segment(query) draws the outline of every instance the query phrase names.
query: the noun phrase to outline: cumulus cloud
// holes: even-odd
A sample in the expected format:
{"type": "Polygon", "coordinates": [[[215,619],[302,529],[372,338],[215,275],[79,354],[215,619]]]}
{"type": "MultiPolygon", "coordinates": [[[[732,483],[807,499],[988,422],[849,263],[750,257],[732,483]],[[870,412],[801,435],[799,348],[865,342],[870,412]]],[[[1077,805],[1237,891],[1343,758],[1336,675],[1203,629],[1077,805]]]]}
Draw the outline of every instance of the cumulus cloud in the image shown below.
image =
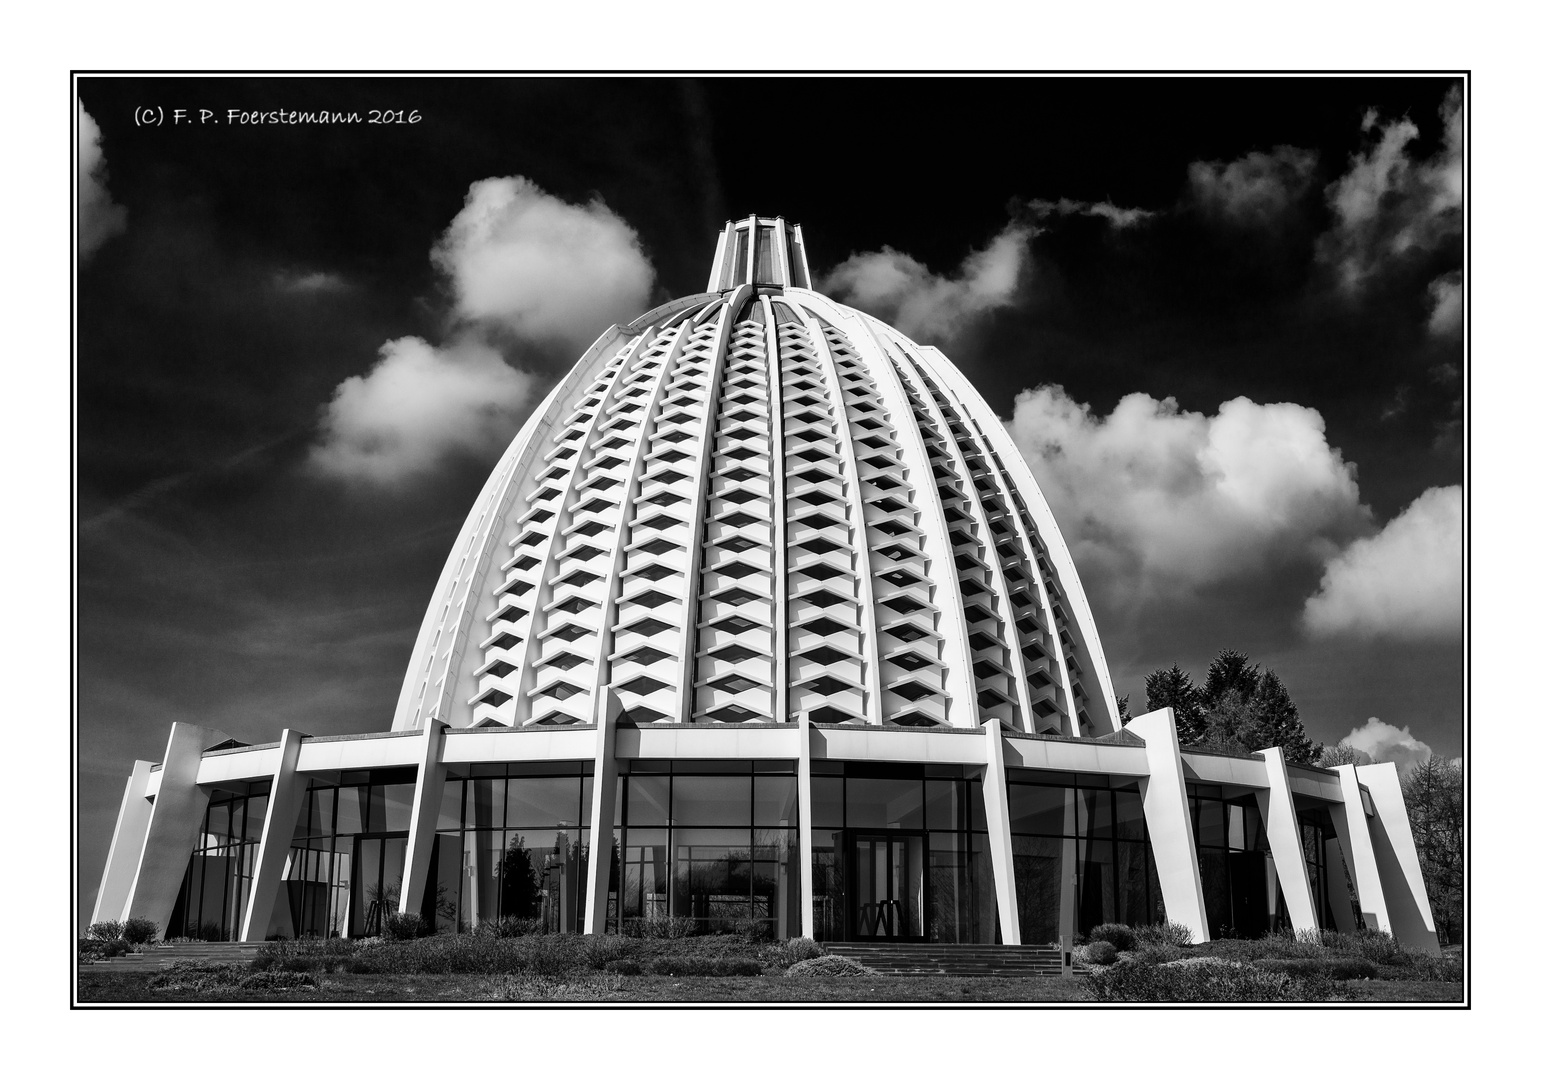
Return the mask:
{"type": "Polygon", "coordinates": [[[904,332],[923,341],[950,339],[975,318],[1011,304],[1017,296],[1019,285],[1028,267],[1028,244],[1033,230],[1020,225],[1009,225],[984,250],[973,252],[964,260],[957,274],[950,277],[937,274],[909,255],[886,246],[880,251],[855,254],[837,266],[823,284],[824,291],[861,309],[885,319],[904,332]]]}
{"type": "Polygon", "coordinates": [[[547,193],[523,176],[484,179],[472,184],[463,207],[431,252],[434,264],[446,275],[455,293],[458,313],[465,319],[499,325],[527,341],[560,344],[582,350],[610,324],[636,317],[646,308],[655,271],[642,250],[636,231],[597,198],[584,206],[571,205],[547,193]]]}
{"type": "MultiPolygon", "coordinates": [[[[557,344],[580,351],[611,323],[635,317],[645,309],[655,274],[630,226],[596,199],[584,207],[563,203],[523,177],[501,177],[472,183],[464,206],[435,245],[430,256],[455,295],[450,344],[437,346],[418,336],[386,341],[372,370],[341,383],[323,412],[319,441],[311,449],[309,467],[318,474],[363,484],[390,485],[425,476],[454,455],[491,456],[503,447],[532,407],[541,378],[507,364],[492,340],[504,347],[557,344]]],[[[275,285],[290,292],[318,294],[346,286],[336,275],[317,272],[280,274],[275,285]]]]}
{"type": "Polygon", "coordinates": [[[1306,601],[1303,623],[1309,634],[1321,637],[1339,635],[1407,640],[1451,639],[1461,634],[1462,576],[1462,487],[1429,488],[1377,534],[1357,540],[1328,562],[1318,592],[1306,601]]]}
{"type": "Polygon", "coordinates": [[[445,458],[458,453],[481,455],[497,452],[532,406],[536,377],[508,366],[496,350],[476,341],[464,341],[438,349],[417,336],[388,341],[380,350],[379,360],[366,375],[351,377],[338,386],[323,416],[320,443],[312,448],[309,464],[315,472],[340,479],[386,485],[421,477],[436,468],[445,458]]]}
{"type": "Polygon", "coordinates": [[[1317,165],[1317,153],[1282,144],[1267,152],[1254,152],[1231,162],[1194,162],[1189,165],[1189,182],[1195,201],[1202,211],[1214,217],[1247,227],[1265,227],[1277,224],[1309,187],[1317,165]]]}
{"type": "Polygon", "coordinates": [[[84,261],[90,257],[109,239],[126,228],[126,210],[113,201],[107,189],[107,171],[99,126],[77,101],[79,124],[79,183],[78,228],[79,256],[84,261]]]}
{"type": "Polygon", "coordinates": [[[1115,228],[1124,228],[1136,225],[1155,216],[1155,212],[1137,208],[1121,208],[1107,201],[1092,203],[1064,198],[1057,200],[1031,200],[1026,207],[1037,217],[1058,216],[1091,216],[1104,218],[1115,228]]]}
{"type": "Polygon", "coordinates": [[[1428,331],[1432,336],[1460,338],[1462,332],[1464,315],[1462,287],[1463,283],[1463,271],[1457,270],[1441,276],[1430,283],[1429,290],[1431,308],[1428,324],[1428,331]]]}
{"type": "Polygon", "coordinates": [[[1362,531],[1366,521],[1352,467],[1326,441],[1324,420],[1317,411],[1291,403],[1257,404],[1241,396],[1223,404],[1214,416],[1181,410],[1173,399],[1158,401],[1146,394],[1127,395],[1107,417],[1098,417],[1055,385],[1022,391],[1007,426],[1039,483],[1086,576],[1097,575],[1131,599],[1171,596],[1305,555],[1320,561],[1336,549],[1338,539],[1362,531]]]}
{"type": "Polygon", "coordinates": [[[1415,766],[1430,759],[1433,752],[1430,746],[1413,736],[1408,727],[1398,728],[1372,716],[1364,725],[1353,729],[1341,743],[1365,754],[1375,762],[1394,762],[1400,774],[1404,775],[1415,766]]]}
{"type": "Polygon", "coordinates": [[[1325,189],[1326,201],[1336,220],[1332,229],[1318,240],[1317,257],[1334,269],[1340,289],[1352,295],[1386,265],[1417,250],[1429,250],[1449,238],[1462,234],[1463,103],[1460,87],[1454,87],[1441,108],[1442,144],[1426,161],[1415,160],[1409,149],[1420,133],[1416,125],[1405,117],[1385,123],[1373,110],[1367,113],[1362,126],[1371,139],[1369,146],[1351,159],[1349,170],[1325,189]]]}

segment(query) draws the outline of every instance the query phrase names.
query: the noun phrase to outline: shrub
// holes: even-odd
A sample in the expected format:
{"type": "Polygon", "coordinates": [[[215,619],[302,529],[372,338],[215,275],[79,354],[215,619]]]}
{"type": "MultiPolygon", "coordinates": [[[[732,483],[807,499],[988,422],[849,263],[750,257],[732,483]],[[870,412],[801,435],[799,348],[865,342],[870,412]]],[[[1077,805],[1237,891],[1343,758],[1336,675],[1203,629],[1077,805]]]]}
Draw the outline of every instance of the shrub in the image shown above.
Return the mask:
{"type": "Polygon", "coordinates": [[[304,939],[296,941],[276,941],[263,944],[250,964],[251,970],[258,972],[272,970],[290,972],[346,972],[365,973],[369,970],[367,964],[355,959],[361,942],[349,939],[333,938],[329,939],[304,939]]]}
{"type": "Polygon", "coordinates": [[[202,923],[198,930],[197,939],[203,941],[225,941],[225,934],[219,923],[212,921],[202,923]]]}
{"type": "Polygon", "coordinates": [[[1378,978],[1397,981],[1427,981],[1461,983],[1464,979],[1464,967],[1459,957],[1453,956],[1434,957],[1419,953],[1398,953],[1377,967],[1378,978]]]}
{"type": "Polygon", "coordinates": [[[389,939],[402,940],[422,937],[431,932],[425,920],[419,914],[413,913],[387,912],[383,918],[382,935],[389,939]]]}
{"type": "Polygon", "coordinates": [[[759,976],[762,972],[761,965],[756,961],[741,957],[707,957],[676,954],[652,958],[643,968],[650,974],[672,976],[759,976]]]}
{"type": "Polygon", "coordinates": [[[318,982],[314,975],[307,972],[277,971],[252,972],[240,980],[239,988],[243,990],[268,990],[314,988],[318,986],[318,982]]]}
{"type": "Polygon", "coordinates": [[[1167,922],[1136,927],[1134,931],[1137,941],[1143,945],[1162,945],[1178,947],[1189,946],[1192,942],[1192,934],[1189,928],[1183,924],[1167,922]]]}
{"type": "Polygon", "coordinates": [[[1084,959],[1086,963],[1097,965],[1106,965],[1114,963],[1118,956],[1119,951],[1114,944],[1106,940],[1094,940],[1084,947],[1084,959]]]}
{"type": "Polygon", "coordinates": [[[597,970],[608,970],[611,964],[624,959],[628,959],[636,946],[633,940],[613,935],[596,935],[586,939],[589,965],[597,970]]]}
{"type": "Polygon", "coordinates": [[[1343,957],[1339,958],[1318,958],[1260,959],[1253,965],[1261,970],[1281,973],[1303,979],[1326,979],[1339,981],[1372,978],[1376,976],[1376,966],[1361,957],[1343,957]]]}
{"type": "Polygon", "coordinates": [[[855,961],[838,955],[825,955],[795,963],[786,970],[785,976],[794,978],[803,977],[876,977],[878,973],[855,961]]]}
{"type": "Polygon", "coordinates": [[[131,951],[127,943],[118,938],[107,940],[86,938],[78,940],[78,959],[82,962],[92,962],[124,955],[131,951]]]}
{"type": "Polygon", "coordinates": [[[95,922],[89,926],[86,937],[99,941],[113,941],[123,937],[123,922],[112,920],[95,922]]]}
{"type": "Polygon", "coordinates": [[[1127,925],[1115,923],[1107,923],[1094,927],[1088,934],[1088,943],[1103,942],[1111,944],[1118,952],[1127,951],[1135,949],[1138,943],[1134,930],[1127,925]]]}
{"type": "Polygon", "coordinates": [[[148,980],[147,986],[153,989],[205,992],[238,986],[243,978],[251,973],[247,964],[235,963],[216,963],[193,961],[177,961],[148,980]]]}
{"type": "Polygon", "coordinates": [[[478,924],[475,930],[477,934],[488,935],[497,938],[510,938],[527,936],[539,933],[543,927],[539,919],[533,917],[525,918],[508,917],[499,919],[486,920],[478,924]]]}
{"type": "Polygon", "coordinates": [[[643,974],[643,967],[635,960],[623,958],[609,962],[603,966],[603,970],[620,975],[635,976],[643,974]]]}
{"type": "Polygon", "coordinates": [[[664,916],[651,916],[643,919],[627,920],[623,925],[623,932],[628,936],[643,938],[679,939],[694,935],[697,929],[696,920],[688,917],[664,916]]]}
{"type": "Polygon", "coordinates": [[[761,950],[761,960],[772,966],[786,968],[804,960],[812,959],[825,955],[823,947],[813,940],[805,937],[773,942],[761,950]]]}
{"type": "Polygon", "coordinates": [[[1155,964],[1132,961],[1119,963],[1092,973],[1088,977],[1094,995],[1101,1001],[1213,1002],[1263,1002],[1319,999],[1312,991],[1284,973],[1264,971],[1250,965],[1208,958],[1198,958],[1196,963],[1183,961],[1155,964]]]}
{"type": "Polygon", "coordinates": [[[154,940],[157,935],[160,926],[155,921],[145,918],[136,917],[128,919],[122,924],[121,935],[122,939],[131,945],[142,945],[154,940]]]}

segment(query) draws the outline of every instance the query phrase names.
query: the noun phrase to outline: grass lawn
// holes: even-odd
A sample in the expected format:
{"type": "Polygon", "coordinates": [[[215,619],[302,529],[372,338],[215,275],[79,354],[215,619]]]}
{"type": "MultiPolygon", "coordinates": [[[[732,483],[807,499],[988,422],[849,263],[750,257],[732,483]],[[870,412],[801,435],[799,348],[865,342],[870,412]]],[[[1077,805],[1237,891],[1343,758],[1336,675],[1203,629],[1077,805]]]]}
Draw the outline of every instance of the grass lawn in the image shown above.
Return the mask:
{"type": "MultiPolygon", "coordinates": [[[[601,979],[577,979],[578,994],[569,996],[560,984],[547,984],[530,1000],[558,1003],[567,1000],[639,1004],[658,1003],[870,1003],[874,1004],[981,1003],[1092,1003],[1092,996],[1084,978],[960,978],[956,977],[840,978],[614,976],[601,979]]],[[[299,1005],[317,1003],[411,1003],[505,1001],[498,980],[484,976],[339,974],[317,975],[317,988],[250,991],[228,988],[195,993],[148,988],[151,973],[83,970],[80,974],[80,1003],[219,1003],[252,1002],[299,1005]]],[[[1454,983],[1367,980],[1353,983],[1361,1001],[1380,1003],[1409,1002],[1460,1002],[1463,987],[1454,983]]]]}

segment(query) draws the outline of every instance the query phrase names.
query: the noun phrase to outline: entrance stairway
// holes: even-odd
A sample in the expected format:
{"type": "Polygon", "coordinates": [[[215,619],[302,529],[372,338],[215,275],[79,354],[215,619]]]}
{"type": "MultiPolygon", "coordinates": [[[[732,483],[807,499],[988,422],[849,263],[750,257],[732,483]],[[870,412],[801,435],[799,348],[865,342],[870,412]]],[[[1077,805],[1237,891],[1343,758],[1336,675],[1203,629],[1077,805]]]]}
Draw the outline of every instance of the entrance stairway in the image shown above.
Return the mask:
{"type": "Polygon", "coordinates": [[[168,967],[177,961],[195,961],[212,963],[249,961],[254,958],[263,942],[197,942],[166,943],[142,953],[132,953],[83,965],[94,970],[112,971],[125,970],[156,970],[168,967]]]}
{"type": "Polygon", "coordinates": [[[1054,977],[1062,974],[1060,950],[1055,946],[966,945],[927,943],[824,943],[825,952],[856,961],[884,975],[905,976],[935,976],[1054,977]]]}

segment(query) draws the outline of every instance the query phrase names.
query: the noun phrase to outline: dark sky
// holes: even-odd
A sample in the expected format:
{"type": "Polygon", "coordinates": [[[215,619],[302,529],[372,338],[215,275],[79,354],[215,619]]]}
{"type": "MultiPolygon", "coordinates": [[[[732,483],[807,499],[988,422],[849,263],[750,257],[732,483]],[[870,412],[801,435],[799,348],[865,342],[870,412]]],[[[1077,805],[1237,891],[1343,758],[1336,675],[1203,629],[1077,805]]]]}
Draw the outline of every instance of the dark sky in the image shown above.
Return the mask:
{"type": "MultiPolygon", "coordinates": [[[[1219,648],[1239,648],[1284,678],[1313,737],[1332,743],[1376,717],[1447,757],[1462,754],[1462,648],[1458,630],[1308,632],[1300,615],[1328,565],[1357,539],[1374,539],[1424,493],[1463,481],[1461,336],[1432,329],[1434,286],[1462,268],[1462,235],[1428,187],[1447,145],[1452,78],[1315,78],[81,79],[78,98],[100,130],[107,193],[122,219],[79,268],[77,381],[79,830],[82,903],[93,898],[124,780],[135,757],[158,761],[172,720],[206,723],[245,741],[271,741],[284,726],[321,734],[387,729],[417,624],[453,537],[491,465],[487,454],[450,455],[430,478],[391,486],[344,484],[305,467],[324,411],[342,380],[369,373],[386,341],[413,335],[438,343],[452,333],[454,297],[429,255],[479,179],[521,175],[566,204],[601,202],[631,227],[655,272],[654,302],[703,288],[721,221],[755,212],[801,222],[817,278],[857,255],[891,247],[929,269],[914,287],[957,300],[968,257],[1004,237],[1020,237],[1020,276],[1005,296],[965,313],[939,343],[1008,422],[1021,392],[1051,385],[1102,418],[1130,393],[1170,399],[1200,427],[1236,398],[1314,410],[1358,491],[1316,523],[1311,505],[1281,503],[1253,558],[1227,548],[1233,568],[1153,576],[1149,533],[1091,498],[1057,513],[1077,555],[1118,688],[1141,711],[1144,673],[1176,661],[1198,677],[1219,648]],[[416,125],[305,126],[197,124],[197,109],[416,109],[416,125]],[[1192,165],[1252,162],[1225,174],[1234,203],[1207,201],[1192,165]],[[1356,169],[1374,198],[1345,218],[1342,183],[1356,169]],[[1104,525],[1116,534],[1118,556],[1080,555],[1104,525]],[[136,108],[164,108],[164,126],[136,125],[136,108]],[[1116,225],[1094,205],[1149,213],[1116,225]],[[1364,271],[1349,289],[1341,272],[1350,261],[1364,271]],[[310,275],[327,288],[279,288],[310,275]]],[[[505,358],[544,387],[578,356],[573,347],[502,339],[505,358]]],[[[1137,474],[1140,460],[1082,423],[1087,454],[1137,474]]]]}

